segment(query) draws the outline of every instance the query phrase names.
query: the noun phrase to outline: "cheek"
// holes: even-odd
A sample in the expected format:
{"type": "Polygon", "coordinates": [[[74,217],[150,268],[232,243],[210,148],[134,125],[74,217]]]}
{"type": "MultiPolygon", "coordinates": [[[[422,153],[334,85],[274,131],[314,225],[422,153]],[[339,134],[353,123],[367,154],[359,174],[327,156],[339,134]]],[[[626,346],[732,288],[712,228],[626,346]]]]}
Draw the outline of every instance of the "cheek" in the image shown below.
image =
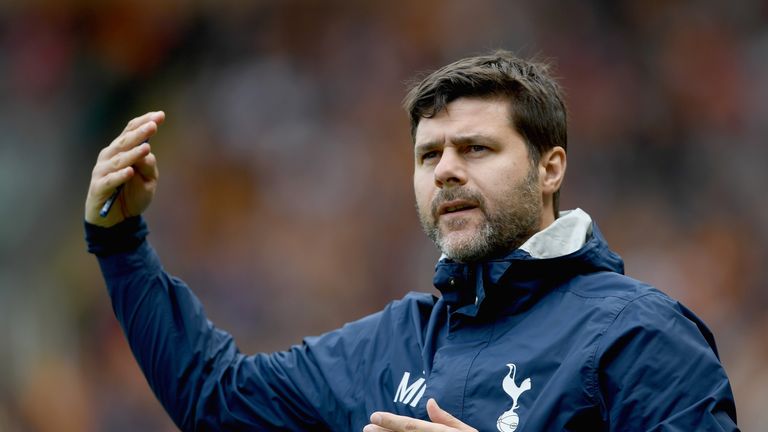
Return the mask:
{"type": "Polygon", "coordinates": [[[483,185],[483,189],[489,197],[500,198],[509,196],[509,193],[514,191],[516,187],[524,183],[530,174],[532,167],[526,162],[509,162],[484,170],[485,175],[482,179],[483,185]]]}
{"type": "Polygon", "coordinates": [[[417,189],[415,199],[416,197],[416,204],[419,214],[426,215],[431,214],[431,199],[429,195],[424,193],[420,193],[417,189]]]}
{"type": "Polygon", "coordinates": [[[431,182],[427,182],[423,177],[415,173],[414,178],[414,193],[417,205],[421,210],[425,205],[429,206],[431,202],[435,187],[431,182]]]}
{"type": "Polygon", "coordinates": [[[518,179],[508,177],[504,178],[498,177],[499,178],[488,179],[484,182],[476,184],[477,190],[482,196],[484,209],[489,215],[497,212],[501,209],[510,205],[515,199],[515,183],[518,179]]]}

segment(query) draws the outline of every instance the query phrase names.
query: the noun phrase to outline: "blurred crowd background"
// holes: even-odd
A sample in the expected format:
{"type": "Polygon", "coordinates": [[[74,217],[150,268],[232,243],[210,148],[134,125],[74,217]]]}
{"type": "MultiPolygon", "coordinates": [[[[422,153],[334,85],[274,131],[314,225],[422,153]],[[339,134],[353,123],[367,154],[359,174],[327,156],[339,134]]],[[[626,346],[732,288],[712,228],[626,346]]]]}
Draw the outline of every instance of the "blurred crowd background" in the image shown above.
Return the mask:
{"type": "Polygon", "coordinates": [[[712,327],[735,392],[740,424],[744,430],[763,430],[768,421],[768,269],[768,169],[768,2],[761,0],[720,1],[608,0],[468,1],[173,1],[3,0],[0,9],[0,431],[175,431],[149,390],[114,319],[95,258],[86,254],[82,226],[83,204],[94,159],[133,116],[163,108],[168,120],[152,143],[162,172],[158,196],[146,217],[165,267],[192,286],[216,324],[234,334],[244,352],[279,350],[374,311],[409,291],[433,291],[430,280],[438,253],[421,232],[414,208],[411,179],[412,154],[407,117],[400,107],[408,79],[456,59],[500,47],[552,61],[567,92],[570,115],[569,167],[561,207],[581,207],[591,214],[626,262],[627,274],[651,282],[690,307],[712,327]]]}

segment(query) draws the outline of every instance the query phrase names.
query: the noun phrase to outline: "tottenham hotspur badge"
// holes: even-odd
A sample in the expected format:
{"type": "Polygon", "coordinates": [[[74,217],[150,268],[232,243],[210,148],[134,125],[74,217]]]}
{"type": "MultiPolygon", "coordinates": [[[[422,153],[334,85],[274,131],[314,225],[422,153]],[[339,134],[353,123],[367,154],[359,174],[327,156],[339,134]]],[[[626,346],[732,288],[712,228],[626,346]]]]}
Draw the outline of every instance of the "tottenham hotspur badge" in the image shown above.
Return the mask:
{"type": "Polygon", "coordinates": [[[511,363],[507,365],[510,371],[503,380],[502,385],[503,389],[512,399],[512,407],[500,415],[497,421],[497,428],[499,432],[515,432],[519,423],[519,417],[515,410],[519,407],[518,400],[521,394],[531,389],[531,378],[525,378],[519,386],[515,383],[516,365],[511,363]]]}

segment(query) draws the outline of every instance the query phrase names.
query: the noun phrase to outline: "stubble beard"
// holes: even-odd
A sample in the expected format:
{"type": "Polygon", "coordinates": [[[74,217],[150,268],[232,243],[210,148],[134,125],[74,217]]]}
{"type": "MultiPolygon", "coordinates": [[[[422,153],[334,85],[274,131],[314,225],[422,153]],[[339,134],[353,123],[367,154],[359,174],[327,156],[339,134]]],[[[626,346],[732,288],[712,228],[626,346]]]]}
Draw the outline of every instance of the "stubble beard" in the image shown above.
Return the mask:
{"type": "Polygon", "coordinates": [[[539,230],[542,211],[541,196],[538,185],[538,172],[534,169],[530,169],[526,177],[503,194],[504,199],[496,203],[496,210],[492,212],[488,210],[485,198],[478,192],[466,187],[441,189],[433,200],[430,211],[419,210],[419,217],[425,233],[448,258],[461,262],[473,262],[500,256],[517,248],[539,230]],[[484,217],[477,230],[457,232],[471,222],[465,218],[456,218],[444,223],[446,230],[442,232],[437,215],[437,209],[441,203],[459,199],[476,202],[484,217]]]}

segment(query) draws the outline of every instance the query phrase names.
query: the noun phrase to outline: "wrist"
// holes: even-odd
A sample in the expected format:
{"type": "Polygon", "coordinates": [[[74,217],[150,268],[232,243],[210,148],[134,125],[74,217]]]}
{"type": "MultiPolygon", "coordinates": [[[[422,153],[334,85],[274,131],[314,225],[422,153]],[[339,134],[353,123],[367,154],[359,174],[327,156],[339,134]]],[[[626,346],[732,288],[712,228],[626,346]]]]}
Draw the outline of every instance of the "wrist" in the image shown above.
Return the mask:
{"type": "Polygon", "coordinates": [[[108,255],[135,250],[145,239],[149,232],[148,227],[144,220],[141,216],[133,216],[125,219],[119,223],[109,227],[105,227],[92,224],[86,220],[84,222],[85,238],[88,252],[101,256],[108,255]]]}

